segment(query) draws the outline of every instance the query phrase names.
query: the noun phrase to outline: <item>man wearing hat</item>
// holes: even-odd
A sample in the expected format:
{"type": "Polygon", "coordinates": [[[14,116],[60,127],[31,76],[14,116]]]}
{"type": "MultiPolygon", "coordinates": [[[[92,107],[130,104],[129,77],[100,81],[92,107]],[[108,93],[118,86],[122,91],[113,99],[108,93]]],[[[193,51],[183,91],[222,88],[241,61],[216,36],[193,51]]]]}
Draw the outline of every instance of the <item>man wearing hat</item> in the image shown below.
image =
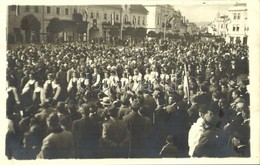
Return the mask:
{"type": "Polygon", "coordinates": [[[44,138],[40,153],[39,153],[37,157],[39,158],[48,159],[62,159],[75,158],[75,154],[73,136],[70,132],[61,129],[59,118],[57,114],[56,113],[52,113],[49,117],[47,121],[47,124],[51,132],[48,136],[44,138]]]}
{"type": "Polygon", "coordinates": [[[89,116],[92,106],[89,104],[83,103],[80,108],[81,115],[82,113],[82,118],[78,120],[75,120],[72,125],[72,133],[74,136],[76,150],[76,154],[77,158],[94,158],[98,157],[98,147],[100,135],[100,129],[98,123],[91,119],[89,116]]]}
{"type": "MultiPolygon", "coordinates": [[[[207,105],[204,104],[200,106],[199,111],[200,118],[198,119],[196,123],[194,123],[189,131],[189,136],[188,140],[189,146],[189,155],[192,157],[200,157],[204,156],[213,157],[217,154],[219,148],[217,147],[218,145],[217,140],[218,142],[216,128],[217,118],[217,114],[211,111],[207,105]]],[[[214,106],[210,108],[214,111],[214,106]]]]}
{"type": "Polygon", "coordinates": [[[107,113],[107,108],[112,105],[112,102],[110,98],[108,97],[103,97],[101,102],[100,102],[102,106],[103,104],[103,110],[102,108],[97,111],[99,112],[97,112],[99,116],[101,116],[104,120],[108,120],[109,118],[108,111],[107,113]]]}
{"type": "Polygon", "coordinates": [[[147,156],[148,146],[147,141],[148,143],[148,139],[150,132],[151,126],[151,122],[148,118],[141,116],[139,112],[140,108],[140,104],[138,100],[136,99],[134,100],[133,100],[131,104],[132,112],[129,114],[123,117],[123,120],[126,122],[128,130],[130,131],[131,140],[130,141],[129,157],[134,158],[143,158],[147,156]]]}
{"type": "Polygon", "coordinates": [[[110,117],[108,121],[104,122],[102,126],[102,143],[103,153],[103,157],[114,158],[127,158],[128,156],[128,151],[130,136],[127,127],[126,123],[122,120],[118,119],[118,110],[116,106],[113,105],[109,107],[108,106],[107,110],[109,117],[110,117]]]}
{"type": "Polygon", "coordinates": [[[227,99],[228,103],[232,103],[233,101],[232,94],[233,92],[236,88],[236,82],[232,80],[230,80],[228,84],[228,86],[227,99]]]}

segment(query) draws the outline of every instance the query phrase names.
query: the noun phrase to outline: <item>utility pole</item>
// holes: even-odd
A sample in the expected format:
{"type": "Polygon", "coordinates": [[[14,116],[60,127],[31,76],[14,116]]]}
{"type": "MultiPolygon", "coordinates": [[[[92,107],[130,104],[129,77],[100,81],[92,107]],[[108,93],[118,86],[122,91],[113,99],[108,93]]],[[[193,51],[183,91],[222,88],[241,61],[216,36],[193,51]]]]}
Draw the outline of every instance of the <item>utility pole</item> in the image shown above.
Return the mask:
{"type": "Polygon", "coordinates": [[[166,37],[166,19],[168,15],[168,13],[167,9],[168,5],[166,5],[166,12],[164,16],[165,20],[164,21],[164,41],[166,37]]]}
{"type": "Polygon", "coordinates": [[[120,15],[121,13],[120,20],[120,38],[122,42],[123,39],[122,33],[123,29],[123,7],[122,5],[121,11],[120,15]]]}
{"type": "Polygon", "coordinates": [[[166,15],[165,15],[164,28],[164,39],[165,41],[166,33],[166,15]]]}

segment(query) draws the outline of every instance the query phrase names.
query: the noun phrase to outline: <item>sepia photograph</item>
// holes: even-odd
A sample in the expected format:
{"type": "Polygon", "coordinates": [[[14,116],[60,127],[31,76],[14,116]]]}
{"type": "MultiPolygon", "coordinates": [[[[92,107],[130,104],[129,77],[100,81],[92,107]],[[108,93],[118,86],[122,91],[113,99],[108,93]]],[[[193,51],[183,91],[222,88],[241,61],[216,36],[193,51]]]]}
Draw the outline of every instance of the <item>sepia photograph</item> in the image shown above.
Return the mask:
{"type": "Polygon", "coordinates": [[[177,1],[140,2],[130,1],[113,3],[99,2],[64,3],[60,1],[53,3],[27,3],[15,2],[5,5],[6,19],[4,23],[6,40],[1,45],[6,45],[2,62],[6,61],[3,70],[6,77],[2,77],[5,89],[5,105],[3,119],[7,122],[2,131],[4,155],[1,156],[8,162],[24,160],[59,160],[63,159],[82,160],[121,160],[123,164],[135,160],[149,160],[152,164],[156,163],[161,164],[160,160],[168,160],[172,163],[176,160],[181,164],[187,160],[192,163],[193,159],[200,160],[213,158],[218,160],[201,163],[214,163],[231,158],[235,161],[260,163],[259,152],[259,57],[259,42],[255,39],[259,34],[259,12],[254,9],[252,4],[240,0],[220,1],[211,0],[177,1]],[[252,19],[252,15],[258,16],[252,19]]]}

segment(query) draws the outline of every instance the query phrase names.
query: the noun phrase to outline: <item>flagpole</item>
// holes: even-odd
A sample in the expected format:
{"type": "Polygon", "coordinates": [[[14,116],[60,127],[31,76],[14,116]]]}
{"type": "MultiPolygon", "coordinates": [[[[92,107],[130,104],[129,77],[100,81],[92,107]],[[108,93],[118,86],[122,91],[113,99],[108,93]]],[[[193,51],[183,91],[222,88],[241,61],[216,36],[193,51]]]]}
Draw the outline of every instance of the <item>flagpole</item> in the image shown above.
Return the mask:
{"type": "Polygon", "coordinates": [[[164,25],[164,41],[166,37],[166,18],[168,15],[167,7],[168,7],[166,4],[166,14],[164,16],[165,19],[164,22],[165,20],[164,25]]]}
{"type": "Polygon", "coordinates": [[[189,90],[189,84],[188,80],[187,67],[185,62],[184,67],[184,86],[183,84],[184,88],[184,91],[187,97],[187,103],[189,104],[190,97],[189,90]]]}

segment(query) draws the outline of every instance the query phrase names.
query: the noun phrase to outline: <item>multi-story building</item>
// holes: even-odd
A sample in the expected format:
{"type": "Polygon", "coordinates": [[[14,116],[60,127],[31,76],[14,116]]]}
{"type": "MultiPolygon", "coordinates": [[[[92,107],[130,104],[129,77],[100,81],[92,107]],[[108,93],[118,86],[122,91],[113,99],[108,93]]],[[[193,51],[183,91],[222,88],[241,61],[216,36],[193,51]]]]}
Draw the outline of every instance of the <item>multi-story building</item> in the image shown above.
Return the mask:
{"type": "MultiPolygon", "coordinates": [[[[58,38],[62,41],[84,41],[91,40],[95,38],[103,38],[105,39],[110,38],[112,31],[116,31],[117,37],[122,37],[122,31],[127,27],[135,27],[133,28],[141,27],[146,28],[148,11],[141,5],[95,5],[73,6],[17,6],[13,5],[8,7],[8,26],[7,30],[8,36],[12,36],[16,42],[20,40],[18,36],[25,36],[24,32],[21,28],[21,22],[23,18],[29,14],[33,14],[40,23],[40,41],[46,41],[48,34],[46,29],[49,24],[50,20],[55,17],[60,19],[63,26],[63,30],[58,34],[58,38]],[[78,22],[74,18],[75,13],[82,15],[83,28],[85,27],[83,38],[77,32],[77,26],[78,22]]],[[[31,33],[35,33],[32,30],[31,33]]]]}
{"type": "Polygon", "coordinates": [[[177,33],[181,34],[186,33],[187,27],[185,17],[181,15],[180,11],[175,10],[173,6],[169,5],[147,5],[146,8],[149,12],[148,19],[148,23],[147,27],[148,31],[154,31],[157,33],[161,33],[159,32],[166,33],[177,33]],[[166,24],[166,28],[165,26],[166,24]]]}
{"type": "Polygon", "coordinates": [[[198,34],[199,30],[200,30],[198,26],[193,22],[188,22],[187,25],[187,32],[192,35],[198,34]]]}
{"type": "Polygon", "coordinates": [[[208,32],[214,35],[216,35],[220,36],[225,39],[227,35],[228,25],[229,20],[228,15],[220,15],[220,14],[218,11],[216,18],[210,23],[209,28],[210,30],[208,32]]]}
{"type": "Polygon", "coordinates": [[[247,15],[247,8],[246,3],[238,3],[228,9],[228,15],[229,19],[228,24],[228,33],[226,39],[227,42],[237,43],[235,42],[247,43],[248,32],[247,15]]]}

